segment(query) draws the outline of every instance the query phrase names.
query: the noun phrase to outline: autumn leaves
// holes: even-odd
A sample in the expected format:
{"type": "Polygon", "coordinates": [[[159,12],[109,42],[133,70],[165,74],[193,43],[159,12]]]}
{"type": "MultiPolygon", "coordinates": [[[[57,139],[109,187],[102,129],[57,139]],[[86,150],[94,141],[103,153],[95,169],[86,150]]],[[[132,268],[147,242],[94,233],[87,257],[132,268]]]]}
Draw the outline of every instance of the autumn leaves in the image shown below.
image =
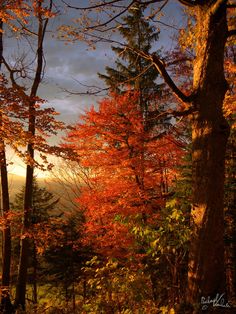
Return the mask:
{"type": "Polygon", "coordinates": [[[176,176],[176,167],[179,163],[183,152],[173,141],[173,135],[167,134],[154,137],[154,130],[145,131],[145,120],[138,103],[139,97],[137,92],[128,91],[122,95],[112,94],[110,98],[100,101],[98,110],[92,109],[81,117],[81,121],[76,124],[73,130],[68,133],[65,146],[77,154],[80,165],[91,170],[89,184],[82,187],[80,196],[78,200],[78,205],[85,215],[86,219],[85,229],[87,238],[99,252],[105,252],[111,256],[131,254],[131,248],[134,243],[134,239],[130,231],[137,222],[147,222],[154,223],[156,215],[159,215],[159,210],[165,203],[165,194],[169,189],[176,176]]]}

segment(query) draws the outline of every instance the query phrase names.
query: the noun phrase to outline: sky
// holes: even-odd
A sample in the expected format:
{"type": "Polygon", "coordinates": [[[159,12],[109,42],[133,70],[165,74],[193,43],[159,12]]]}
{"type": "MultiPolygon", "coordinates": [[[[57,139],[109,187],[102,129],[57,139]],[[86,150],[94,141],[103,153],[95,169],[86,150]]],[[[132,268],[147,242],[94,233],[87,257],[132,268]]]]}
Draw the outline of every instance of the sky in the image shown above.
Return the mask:
{"type": "MultiPolygon", "coordinates": [[[[44,48],[46,62],[45,75],[39,91],[39,96],[46,100],[48,105],[54,107],[60,114],[59,119],[69,124],[75,123],[81,114],[92,105],[96,105],[100,97],[85,95],[72,95],[64,90],[77,91],[86,91],[85,87],[81,86],[78,82],[87,85],[94,85],[104,87],[103,82],[98,78],[97,73],[105,73],[105,66],[113,66],[117,57],[112,52],[109,44],[104,43],[97,45],[95,50],[91,49],[84,43],[78,41],[74,43],[66,42],[58,39],[58,26],[65,24],[70,24],[75,25],[72,21],[78,17],[78,11],[66,9],[61,0],[56,0],[56,4],[60,11],[60,15],[50,21],[49,28],[50,32],[47,33],[44,48]]],[[[160,21],[170,25],[180,28],[183,22],[182,16],[182,12],[176,1],[170,0],[168,4],[163,12],[163,16],[160,17],[160,21]]],[[[173,34],[173,29],[161,24],[157,24],[161,28],[160,38],[155,48],[164,47],[165,51],[170,50],[175,47],[172,38],[173,34]]],[[[22,45],[16,47],[15,38],[5,40],[4,46],[8,59],[11,60],[17,52],[22,51],[29,54],[29,47],[22,45]]],[[[14,165],[9,167],[10,172],[20,175],[25,175],[25,166],[16,157],[14,153],[10,151],[10,159],[14,161],[14,165]]],[[[79,5],[87,4],[89,1],[68,0],[67,3],[74,5],[79,5]]],[[[35,171],[39,177],[47,176],[49,174],[35,171]]],[[[60,138],[53,137],[53,142],[60,141],[60,138]]]]}

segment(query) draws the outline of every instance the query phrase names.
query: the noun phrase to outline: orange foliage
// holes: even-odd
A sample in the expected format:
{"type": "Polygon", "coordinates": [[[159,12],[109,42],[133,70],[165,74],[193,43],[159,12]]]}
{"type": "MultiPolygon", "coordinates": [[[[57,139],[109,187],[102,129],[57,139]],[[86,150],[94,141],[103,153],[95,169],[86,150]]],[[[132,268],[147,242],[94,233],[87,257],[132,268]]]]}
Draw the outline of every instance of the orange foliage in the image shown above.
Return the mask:
{"type": "Polygon", "coordinates": [[[0,19],[2,22],[7,24],[12,30],[16,31],[20,28],[18,28],[15,23],[15,20],[20,20],[24,25],[28,24],[27,19],[27,17],[31,14],[29,13],[30,9],[30,8],[26,1],[20,0],[7,0],[0,8],[0,19]]]}
{"type": "Polygon", "coordinates": [[[72,149],[77,155],[81,166],[91,168],[93,174],[90,178],[89,185],[82,187],[81,195],[78,200],[80,208],[85,211],[86,221],[86,239],[95,245],[98,251],[111,255],[125,255],[129,253],[133,239],[128,230],[135,222],[157,217],[160,207],[166,202],[163,194],[175,176],[175,168],[182,153],[175,144],[171,135],[153,136],[153,131],[145,131],[143,115],[139,108],[138,101],[138,95],[132,92],[128,92],[124,95],[115,95],[100,102],[98,112],[93,108],[80,118],[82,119],[68,135],[64,147],[72,149]]]}
{"type": "Polygon", "coordinates": [[[46,7],[42,7],[43,1],[33,0],[29,1],[21,0],[5,0],[4,4],[0,5],[0,20],[4,23],[8,25],[13,31],[22,31],[22,29],[27,30],[28,18],[33,15],[38,16],[39,14],[45,18],[50,18],[55,17],[56,13],[53,12],[46,7]]]}

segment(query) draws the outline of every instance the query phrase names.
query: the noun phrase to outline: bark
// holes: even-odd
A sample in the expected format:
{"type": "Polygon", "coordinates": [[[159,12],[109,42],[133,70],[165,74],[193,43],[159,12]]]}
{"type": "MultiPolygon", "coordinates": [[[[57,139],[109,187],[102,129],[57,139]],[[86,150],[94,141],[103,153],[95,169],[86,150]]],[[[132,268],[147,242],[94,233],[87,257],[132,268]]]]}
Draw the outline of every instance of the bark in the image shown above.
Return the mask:
{"type": "Polygon", "coordinates": [[[33,247],[33,303],[36,304],[38,303],[37,286],[37,275],[38,265],[37,254],[36,245],[34,242],[33,247]]]}
{"type": "MultiPolygon", "coordinates": [[[[18,271],[18,275],[16,287],[15,308],[21,306],[24,311],[25,308],[25,302],[26,288],[27,274],[29,254],[30,245],[30,241],[27,234],[30,226],[30,214],[32,207],[33,180],[33,167],[27,164],[26,177],[25,195],[24,204],[24,215],[22,235],[21,243],[20,258],[18,271]]],[[[28,148],[28,152],[29,152],[32,159],[34,156],[34,151],[32,148],[32,144],[30,144],[28,148]]]]}
{"type": "Polygon", "coordinates": [[[164,64],[155,54],[151,56],[140,54],[145,58],[149,58],[173,92],[180,100],[189,106],[188,114],[192,113],[192,168],[193,186],[192,197],[193,201],[191,213],[192,219],[191,223],[193,232],[190,243],[188,273],[188,286],[186,296],[187,302],[198,307],[197,313],[201,312],[201,297],[215,298],[217,294],[224,294],[225,302],[227,299],[224,254],[224,188],[225,156],[227,142],[229,135],[229,126],[223,115],[222,108],[228,85],[224,75],[224,52],[228,33],[226,9],[227,5],[227,0],[198,1],[178,0],[186,5],[194,7],[197,36],[193,83],[193,91],[188,97],[179,89],[168,74],[164,64]]]}
{"type": "MultiPolygon", "coordinates": [[[[29,158],[29,164],[27,165],[26,174],[25,192],[24,203],[24,214],[22,234],[21,247],[20,257],[16,290],[15,307],[25,309],[26,286],[27,280],[27,273],[29,256],[30,240],[27,234],[30,227],[30,218],[32,210],[33,186],[34,164],[34,140],[30,139],[27,147],[27,151],[29,158]]],[[[29,111],[28,130],[29,134],[34,138],[36,131],[36,119],[35,98],[37,95],[38,89],[41,82],[41,78],[43,71],[43,46],[44,38],[48,22],[48,19],[43,19],[41,10],[42,2],[38,0],[37,4],[38,16],[37,14],[38,24],[38,36],[37,63],[35,75],[31,90],[29,97],[25,96],[28,100],[28,113],[29,111]]],[[[52,6],[52,1],[50,1],[50,10],[52,6]]]]}
{"type": "MultiPolygon", "coordinates": [[[[22,309],[25,309],[25,300],[26,290],[27,274],[29,255],[30,244],[30,240],[27,233],[28,233],[30,226],[30,219],[32,208],[33,186],[33,178],[34,168],[33,164],[27,164],[26,175],[25,192],[24,203],[24,213],[22,235],[21,244],[20,257],[16,290],[15,307],[22,307],[22,309]]],[[[35,135],[35,107],[34,109],[35,101],[29,101],[29,125],[28,129],[29,133],[33,136],[35,135]]],[[[34,158],[34,145],[30,142],[28,145],[27,151],[30,158],[30,162],[33,162],[34,158]]],[[[31,100],[34,96],[30,95],[31,100]]],[[[38,84],[38,86],[40,82],[40,78],[38,84]]]]}
{"type": "Polygon", "coordinates": [[[209,297],[214,298],[218,294],[226,293],[226,284],[224,258],[224,207],[223,203],[224,185],[224,169],[226,145],[229,134],[229,128],[227,123],[223,116],[222,109],[224,98],[228,87],[224,75],[224,50],[227,37],[226,1],[214,1],[214,4],[197,5],[197,33],[196,58],[194,66],[194,85],[195,97],[193,104],[195,110],[192,121],[192,132],[193,150],[192,154],[193,166],[193,191],[192,224],[193,236],[191,240],[189,256],[189,265],[187,298],[190,303],[200,305],[201,301],[201,297],[209,297]]]}
{"type": "MultiPolygon", "coordinates": [[[[1,310],[11,312],[12,305],[11,304],[9,291],[10,279],[11,254],[11,234],[10,223],[7,219],[7,215],[9,211],[10,207],[9,193],[7,164],[6,159],[5,144],[3,138],[0,141],[0,169],[1,175],[2,209],[2,213],[4,218],[6,218],[5,227],[2,232],[2,286],[3,292],[1,296],[1,310]]],[[[3,53],[3,32],[2,34],[3,26],[3,22],[1,19],[0,22],[0,70],[1,68],[3,53]]],[[[0,127],[2,127],[2,112],[0,118],[0,127]]]]}

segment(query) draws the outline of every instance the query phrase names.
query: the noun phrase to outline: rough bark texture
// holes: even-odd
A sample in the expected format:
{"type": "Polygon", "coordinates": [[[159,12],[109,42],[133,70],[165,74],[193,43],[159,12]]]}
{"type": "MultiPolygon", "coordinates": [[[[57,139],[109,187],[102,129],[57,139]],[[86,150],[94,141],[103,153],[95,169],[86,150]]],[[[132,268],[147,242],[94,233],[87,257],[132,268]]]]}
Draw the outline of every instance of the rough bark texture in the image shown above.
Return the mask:
{"type": "Polygon", "coordinates": [[[205,1],[205,5],[202,4],[197,6],[197,35],[196,58],[194,66],[194,84],[195,98],[193,104],[195,110],[192,121],[193,158],[193,195],[192,218],[193,238],[191,242],[189,258],[188,291],[187,296],[189,303],[201,305],[201,297],[209,297],[214,298],[218,294],[226,293],[225,278],[224,255],[224,210],[223,202],[224,180],[224,166],[226,146],[229,133],[229,128],[227,123],[223,116],[222,110],[223,102],[227,88],[227,83],[224,76],[224,49],[227,37],[226,5],[226,1],[205,1]]]}

